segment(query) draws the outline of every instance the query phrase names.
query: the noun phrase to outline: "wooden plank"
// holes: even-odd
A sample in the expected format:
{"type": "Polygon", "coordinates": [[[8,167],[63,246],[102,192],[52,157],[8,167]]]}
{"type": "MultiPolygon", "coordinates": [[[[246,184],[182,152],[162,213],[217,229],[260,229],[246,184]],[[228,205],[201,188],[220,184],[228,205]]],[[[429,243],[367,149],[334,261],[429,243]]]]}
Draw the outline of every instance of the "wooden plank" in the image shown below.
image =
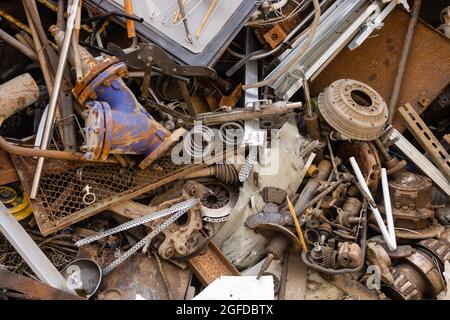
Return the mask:
{"type": "Polygon", "coordinates": [[[0,185],[4,185],[13,182],[19,181],[19,177],[15,168],[8,153],[1,149],[0,150],[0,185]]]}

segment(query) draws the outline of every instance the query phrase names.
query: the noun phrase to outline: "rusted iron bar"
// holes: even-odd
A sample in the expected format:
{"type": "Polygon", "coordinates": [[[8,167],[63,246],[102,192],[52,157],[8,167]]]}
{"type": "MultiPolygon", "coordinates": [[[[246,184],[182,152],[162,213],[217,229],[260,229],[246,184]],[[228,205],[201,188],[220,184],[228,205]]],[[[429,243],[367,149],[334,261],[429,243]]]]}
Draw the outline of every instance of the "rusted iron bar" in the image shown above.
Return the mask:
{"type": "Polygon", "coordinates": [[[4,31],[0,29],[0,39],[1,39],[22,53],[28,57],[33,60],[37,59],[36,55],[33,50],[32,50],[27,46],[23,44],[18,40],[10,35],[4,31]]]}
{"type": "MultiPolygon", "coordinates": [[[[62,3],[64,4],[65,0],[59,0],[58,4],[59,5],[56,5],[52,3],[47,0],[37,0],[39,3],[58,14],[59,11],[62,10],[62,13],[58,18],[62,17],[62,20],[61,19],[57,20],[57,24],[61,29],[65,29],[64,21],[64,17],[67,17],[67,14],[64,9],[64,5],[60,6],[59,4],[62,3]],[[60,24],[62,21],[62,28],[60,24]]],[[[94,30],[89,26],[85,24],[80,26],[82,27],[81,28],[87,32],[91,33],[94,30]]]]}
{"type": "MultiPolygon", "coordinates": [[[[76,148],[75,126],[73,116],[73,104],[70,92],[67,95],[67,91],[71,90],[72,86],[70,82],[69,70],[65,66],[65,69],[61,92],[59,92],[57,115],[57,119],[61,119],[63,121],[58,121],[57,125],[62,137],[64,147],[65,151],[72,151],[76,148]]],[[[49,60],[49,64],[52,71],[52,75],[56,74],[56,70],[58,63],[58,56],[47,36],[42,24],[35,0],[23,0],[24,5],[29,13],[42,45],[46,52],[49,60]]]]}
{"type": "Polygon", "coordinates": [[[409,54],[414,34],[415,27],[417,23],[421,5],[422,0],[415,0],[413,6],[412,15],[410,19],[407,32],[405,38],[401,56],[393,88],[392,90],[390,103],[389,107],[388,124],[392,124],[396,110],[402,84],[403,77],[408,59],[409,54]]]}
{"type": "Polygon", "coordinates": [[[9,14],[5,11],[1,9],[0,10],[0,16],[4,18],[4,19],[8,21],[12,24],[25,31],[31,34],[31,29],[20,21],[14,17],[9,14]]]}
{"type": "MultiPolygon", "coordinates": [[[[51,9],[57,12],[57,25],[60,29],[65,30],[65,25],[64,21],[65,15],[65,7],[64,0],[58,0],[58,4],[57,8],[51,9]]],[[[41,3],[46,2],[44,3],[48,3],[48,1],[37,0],[41,3]]],[[[54,6],[53,3],[52,6],[54,6]]]]}
{"type": "MultiPolygon", "coordinates": [[[[55,118],[56,105],[61,85],[68,54],[69,47],[78,7],[79,0],[74,0],[70,9],[70,14],[67,21],[66,34],[63,45],[61,49],[57,71],[55,77],[55,86],[50,99],[47,116],[41,145],[40,148],[46,150],[50,141],[54,118],[55,118]]],[[[31,199],[35,199],[37,195],[41,175],[44,162],[44,157],[39,157],[36,169],[35,176],[31,190],[30,197],[31,199]]]]}
{"type": "Polygon", "coordinates": [[[52,287],[41,282],[12,272],[0,269],[0,287],[9,289],[20,292],[26,295],[42,300],[87,300],[83,298],[52,287]]]}
{"type": "MultiPolygon", "coordinates": [[[[30,13],[25,6],[25,13],[30,26],[31,34],[33,39],[36,52],[38,60],[44,79],[49,95],[51,95],[53,91],[53,76],[50,71],[47,59],[44,53],[42,44],[39,37],[38,32],[34,25],[31,17],[31,13],[30,13]]],[[[57,115],[57,120],[59,117],[59,112],[57,115]]]]}

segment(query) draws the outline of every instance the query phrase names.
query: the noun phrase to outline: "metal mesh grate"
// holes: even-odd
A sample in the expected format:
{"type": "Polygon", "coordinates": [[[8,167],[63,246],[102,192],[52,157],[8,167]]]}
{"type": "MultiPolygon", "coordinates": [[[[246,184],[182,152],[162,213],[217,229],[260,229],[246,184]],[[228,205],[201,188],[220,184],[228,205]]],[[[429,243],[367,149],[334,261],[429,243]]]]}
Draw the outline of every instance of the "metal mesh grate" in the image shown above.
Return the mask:
{"type": "MultiPolygon", "coordinates": [[[[145,170],[130,168],[124,168],[117,164],[89,164],[73,162],[69,167],[66,162],[47,160],[42,177],[38,196],[36,200],[32,200],[33,212],[41,233],[45,235],[57,231],[74,223],[87,218],[103,210],[108,206],[123,199],[129,194],[134,192],[134,196],[138,195],[141,189],[144,193],[176,180],[183,176],[185,172],[190,171],[195,166],[176,166],[169,157],[158,159],[149,169],[145,170]],[[85,187],[89,184],[89,192],[95,194],[96,201],[90,205],[82,200],[86,193],[85,187]]],[[[31,182],[34,172],[34,160],[17,157],[14,162],[25,189],[30,190],[31,182]]]]}

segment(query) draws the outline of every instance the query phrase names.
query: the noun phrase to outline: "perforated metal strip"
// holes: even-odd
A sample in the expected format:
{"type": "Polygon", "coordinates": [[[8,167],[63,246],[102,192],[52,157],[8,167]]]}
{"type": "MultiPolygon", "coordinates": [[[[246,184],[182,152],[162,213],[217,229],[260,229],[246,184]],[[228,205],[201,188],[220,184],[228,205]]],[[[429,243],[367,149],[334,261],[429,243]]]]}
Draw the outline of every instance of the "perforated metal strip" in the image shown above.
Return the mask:
{"type": "Polygon", "coordinates": [[[105,275],[111,271],[120,264],[133,254],[142,247],[148,242],[149,242],[157,235],[184,214],[188,209],[181,211],[179,211],[166,220],[160,224],[150,233],[142,239],[127,251],[102,270],[103,275],[105,275]]]}
{"type": "Polygon", "coordinates": [[[256,146],[251,146],[250,149],[249,153],[243,165],[242,166],[238,176],[241,182],[245,181],[248,177],[255,162],[256,162],[258,147],[256,146]]]}
{"type": "Polygon", "coordinates": [[[108,230],[104,231],[92,236],[83,239],[76,242],[75,245],[79,247],[113,234],[124,231],[129,229],[172,214],[181,211],[185,212],[194,206],[199,203],[199,199],[193,198],[174,205],[169,208],[165,209],[155,212],[134,220],[130,221],[108,230]]]}

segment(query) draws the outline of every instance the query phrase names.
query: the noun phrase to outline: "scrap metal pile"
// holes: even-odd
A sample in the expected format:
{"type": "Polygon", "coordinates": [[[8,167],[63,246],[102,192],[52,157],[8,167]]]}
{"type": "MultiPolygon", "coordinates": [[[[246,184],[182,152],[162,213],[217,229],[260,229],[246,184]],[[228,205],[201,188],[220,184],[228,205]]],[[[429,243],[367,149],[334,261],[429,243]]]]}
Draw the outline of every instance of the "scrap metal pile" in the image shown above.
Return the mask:
{"type": "Polygon", "coordinates": [[[450,106],[450,3],[444,1],[368,0],[171,0],[167,1],[97,0],[0,0],[0,266],[0,299],[177,299],[450,299],[450,106]]]}

